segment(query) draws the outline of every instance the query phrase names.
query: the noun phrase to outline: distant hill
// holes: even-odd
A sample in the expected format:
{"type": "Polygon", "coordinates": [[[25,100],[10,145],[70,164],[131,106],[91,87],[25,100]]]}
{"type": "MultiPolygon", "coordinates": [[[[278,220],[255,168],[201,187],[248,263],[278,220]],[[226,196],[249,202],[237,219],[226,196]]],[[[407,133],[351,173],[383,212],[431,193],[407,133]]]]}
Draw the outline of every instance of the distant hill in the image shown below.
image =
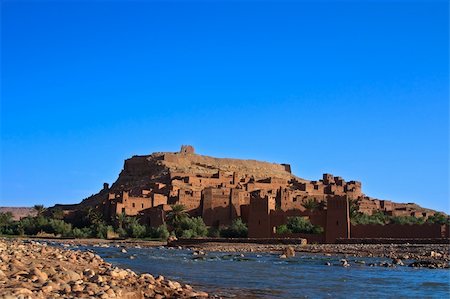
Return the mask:
{"type": "Polygon", "coordinates": [[[29,216],[34,216],[36,215],[36,211],[34,208],[30,207],[0,207],[0,213],[2,213],[11,212],[13,216],[14,220],[19,220],[22,218],[29,216]]]}

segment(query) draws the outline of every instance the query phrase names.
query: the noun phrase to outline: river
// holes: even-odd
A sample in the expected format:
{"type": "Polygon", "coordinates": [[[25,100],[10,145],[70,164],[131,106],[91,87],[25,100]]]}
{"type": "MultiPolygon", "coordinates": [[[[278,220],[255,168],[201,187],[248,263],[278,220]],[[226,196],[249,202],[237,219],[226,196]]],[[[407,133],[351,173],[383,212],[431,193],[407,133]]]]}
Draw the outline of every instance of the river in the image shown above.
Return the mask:
{"type": "Polygon", "coordinates": [[[122,268],[128,268],[138,272],[146,272],[156,275],[160,274],[170,279],[189,284],[207,292],[225,297],[236,298],[422,298],[450,298],[450,271],[441,269],[419,269],[403,266],[392,268],[378,266],[370,267],[371,263],[379,264],[381,262],[390,260],[379,258],[346,258],[352,266],[342,267],[340,261],[342,257],[311,254],[299,254],[295,257],[281,260],[277,255],[266,253],[258,254],[254,253],[236,254],[209,252],[204,256],[194,255],[191,250],[160,247],[148,248],[127,248],[128,253],[122,253],[119,248],[81,247],[77,249],[91,249],[107,261],[122,268]],[[330,262],[331,266],[325,264],[330,262]]]}

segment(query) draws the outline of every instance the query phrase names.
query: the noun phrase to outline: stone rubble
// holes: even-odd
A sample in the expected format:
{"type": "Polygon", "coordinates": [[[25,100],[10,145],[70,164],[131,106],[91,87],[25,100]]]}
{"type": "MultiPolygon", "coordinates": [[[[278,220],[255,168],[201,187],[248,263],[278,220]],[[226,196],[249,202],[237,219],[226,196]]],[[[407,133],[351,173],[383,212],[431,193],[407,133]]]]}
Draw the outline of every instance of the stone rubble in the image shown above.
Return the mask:
{"type": "Polygon", "coordinates": [[[166,279],[162,276],[155,277],[150,274],[138,274],[128,269],[121,269],[113,266],[94,253],[87,251],[75,251],[49,246],[45,243],[30,241],[0,239],[0,299],[19,298],[125,298],[129,299],[140,298],[198,298],[209,297],[207,293],[195,290],[190,286],[166,279]]]}

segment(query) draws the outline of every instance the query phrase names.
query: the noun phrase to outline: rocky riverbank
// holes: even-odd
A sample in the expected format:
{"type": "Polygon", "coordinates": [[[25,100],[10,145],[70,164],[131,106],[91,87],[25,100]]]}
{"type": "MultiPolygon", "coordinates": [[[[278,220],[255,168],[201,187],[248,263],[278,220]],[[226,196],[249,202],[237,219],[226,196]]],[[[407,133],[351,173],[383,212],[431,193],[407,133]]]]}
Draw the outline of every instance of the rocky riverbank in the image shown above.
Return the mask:
{"type": "MultiPolygon", "coordinates": [[[[333,255],[347,257],[381,257],[393,259],[398,259],[422,261],[432,261],[447,264],[450,260],[448,244],[309,244],[307,245],[288,245],[298,253],[308,253],[328,255],[333,255]]],[[[272,244],[268,245],[262,244],[238,243],[211,243],[196,244],[191,246],[184,246],[194,250],[200,251],[237,252],[259,252],[274,253],[278,254],[283,252],[287,246],[272,244]]]]}
{"type": "Polygon", "coordinates": [[[207,293],[195,290],[190,286],[166,279],[161,276],[155,277],[150,274],[138,274],[128,269],[124,270],[114,267],[92,252],[73,251],[50,246],[43,242],[1,239],[0,244],[0,298],[127,298],[131,299],[138,298],[193,298],[208,297],[207,293]]]}

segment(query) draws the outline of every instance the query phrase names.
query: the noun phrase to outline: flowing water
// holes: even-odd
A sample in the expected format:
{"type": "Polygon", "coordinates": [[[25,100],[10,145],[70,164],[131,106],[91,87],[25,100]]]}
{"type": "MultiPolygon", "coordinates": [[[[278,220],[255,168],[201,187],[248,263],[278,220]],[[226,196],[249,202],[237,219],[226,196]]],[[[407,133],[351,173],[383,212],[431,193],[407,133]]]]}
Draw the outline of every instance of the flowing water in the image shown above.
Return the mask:
{"type": "Polygon", "coordinates": [[[245,253],[243,257],[238,253],[231,253],[208,252],[206,256],[195,256],[191,250],[163,248],[129,248],[127,253],[122,253],[119,248],[84,247],[80,249],[91,249],[109,262],[119,267],[132,269],[137,272],[147,272],[156,275],[160,274],[170,279],[189,284],[205,291],[225,297],[236,298],[450,298],[450,271],[441,269],[417,269],[405,266],[392,268],[377,267],[369,267],[369,263],[378,263],[391,260],[379,258],[348,258],[351,267],[343,268],[340,263],[341,257],[310,254],[297,254],[295,258],[281,259],[276,255],[265,253],[245,253]],[[331,266],[324,265],[329,262],[331,266]]]}

